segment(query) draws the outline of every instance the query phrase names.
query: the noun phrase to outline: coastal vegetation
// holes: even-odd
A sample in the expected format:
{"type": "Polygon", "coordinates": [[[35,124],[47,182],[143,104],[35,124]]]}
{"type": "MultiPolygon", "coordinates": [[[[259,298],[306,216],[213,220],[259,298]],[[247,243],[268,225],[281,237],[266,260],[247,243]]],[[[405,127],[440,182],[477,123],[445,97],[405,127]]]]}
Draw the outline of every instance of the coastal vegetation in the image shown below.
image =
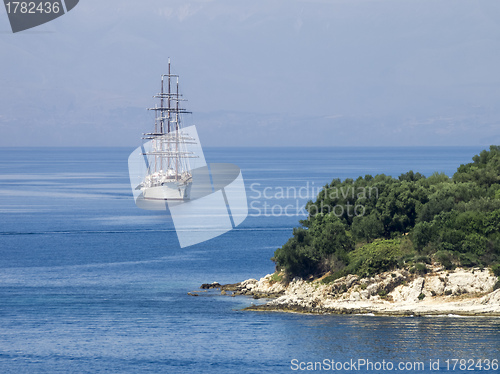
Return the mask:
{"type": "Polygon", "coordinates": [[[446,269],[452,270],[455,266],[489,268],[500,278],[500,146],[493,146],[472,158],[473,162],[461,165],[451,178],[439,172],[428,177],[411,171],[394,178],[383,174],[342,180],[336,178],[320,192],[315,202],[310,201],[306,206],[309,215],[307,219],[300,221],[301,226],[294,229],[292,237],[282,247],[277,249],[273,258],[278,272],[283,272],[288,280],[298,276],[308,280],[323,277],[322,281],[326,283],[347,275],[370,276],[396,268],[406,268],[414,274],[425,274],[428,264],[439,263],[446,269]]]}

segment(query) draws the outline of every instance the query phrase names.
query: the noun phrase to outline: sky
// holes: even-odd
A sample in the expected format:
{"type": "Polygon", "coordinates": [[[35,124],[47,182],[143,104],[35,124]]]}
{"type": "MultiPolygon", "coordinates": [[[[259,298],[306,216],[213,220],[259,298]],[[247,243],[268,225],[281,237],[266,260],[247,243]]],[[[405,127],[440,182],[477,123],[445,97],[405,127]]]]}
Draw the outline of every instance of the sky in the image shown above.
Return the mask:
{"type": "Polygon", "coordinates": [[[173,72],[179,74],[181,91],[188,100],[187,107],[193,114],[185,117],[185,125],[196,125],[203,146],[447,146],[500,144],[500,2],[495,0],[144,0],[82,0],[72,11],[53,21],[32,29],[12,34],[5,9],[0,8],[0,146],[139,146],[142,132],[153,130],[153,114],[144,109],[155,104],[152,95],[158,92],[160,75],[167,71],[167,59],[171,58],[173,72]]]}

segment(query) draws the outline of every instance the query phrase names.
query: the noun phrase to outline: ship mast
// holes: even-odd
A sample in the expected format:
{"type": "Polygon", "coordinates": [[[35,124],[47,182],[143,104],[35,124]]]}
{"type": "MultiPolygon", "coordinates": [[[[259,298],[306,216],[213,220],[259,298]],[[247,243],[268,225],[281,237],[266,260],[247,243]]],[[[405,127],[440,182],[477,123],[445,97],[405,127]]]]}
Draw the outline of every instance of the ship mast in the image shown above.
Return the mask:
{"type": "MultiPolygon", "coordinates": [[[[164,106],[164,78],[162,74],[161,80],[160,107],[163,108],[164,106]]],[[[164,112],[162,109],[160,112],[160,133],[163,134],[164,132],[164,112]]],[[[163,170],[163,157],[160,156],[160,170],[163,170]]],[[[160,138],[160,149],[163,150],[164,148],[163,142],[160,138]]],[[[155,158],[155,168],[157,161],[155,156],[155,158]]],[[[158,112],[156,112],[156,115],[158,115],[158,112]]],[[[169,65],[170,63],[170,58],[169,60],[169,65]]]]}
{"type": "MultiPolygon", "coordinates": [[[[172,118],[172,113],[173,109],[171,104],[172,96],[171,83],[172,74],[171,73],[171,68],[170,57],[168,60],[168,93],[167,98],[168,106],[167,104],[168,118],[168,128],[167,133],[174,132],[171,126],[172,118]]],[[[176,154],[175,161],[176,166],[175,169],[175,179],[178,179],[177,175],[178,173],[177,165],[178,161],[178,153],[176,148],[175,156],[176,154]]],[[[169,168],[173,167],[172,162],[169,154],[167,163],[169,168]]],[[[168,146],[168,151],[171,152],[171,145],[169,141],[168,146]]],[[[174,100],[178,103],[178,95],[176,95],[174,100]]],[[[178,135],[176,133],[176,138],[178,135]]]]}
{"type": "MultiPolygon", "coordinates": [[[[176,106],[176,119],[175,123],[176,127],[176,154],[178,154],[179,150],[179,98],[179,79],[177,76],[176,97],[177,95],[176,106]]],[[[176,158],[176,179],[180,178],[179,177],[178,167],[179,162],[179,158],[176,158]]]]}
{"type": "Polygon", "coordinates": [[[179,174],[183,172],[183,164],[179,158],[194,158],[198,157],[180,146],[187,144],[194,144],[191,137],[181,134],[180,115],[191,113],[185,109],[180,107],[180,101],[185,101],[179,91],[179,76],[171,73],[170,57],[168,60],[168,74],[161,74],[161,82],[160,93],[154,96],[154,98],[160,99],[160,106],[156,105],[147,109],[156,111],[155,122],[155,129],[154,133],[145,133],[142,139],[149,139],[153,140],[153,150],[149,152],[144,153],[144,155],[154,155],[154,172],[161,170],[168,173],[169,170],[175,171],[175,180],[179,180],[181,176],[179,174]],[[172,92],[172,78],[176,78],[176,85],[175,92],[172,92]],[[175,105],[171,102],[175,100],[175,105]],[[164,81],[167,76],[167,82],[164,81]],[[173,143],[175,141],[175,150],[173,143]]]}
{"type": "MultiPolygon", "coordinates": [[[[168,103],[167,108],[168,113],[167,126],[167,133],[170,133],[171,129],[170,127],[171,115],[171,69],[170,58],[168,58],[168,94],[167,99],[168,103]]],[[[170,168],[170,155],[167,155],[167,168],[170,168]]],[[[168,151],[170,151],[170,143],[167,143],[168,147],[168,151]]]]}

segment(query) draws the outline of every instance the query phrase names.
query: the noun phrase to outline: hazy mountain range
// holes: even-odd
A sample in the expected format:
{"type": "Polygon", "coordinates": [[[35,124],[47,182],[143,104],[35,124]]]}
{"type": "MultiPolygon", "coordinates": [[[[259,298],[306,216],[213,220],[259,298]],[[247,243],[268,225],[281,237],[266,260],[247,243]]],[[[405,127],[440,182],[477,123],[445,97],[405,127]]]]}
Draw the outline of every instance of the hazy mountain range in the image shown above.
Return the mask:
{"type": "Polygon", "coordinates": [[[140,141],[140,133],[150,129],[153,115],[144,109],[153,104],[152,96],[159,88],[159,76],[166,71],[168,56],[172,59],[173,71],[181,75],[181,88],[194,114],[185,119],[187,124],[196,124],[204,145],[254,146],[419,145],[485,145],[499,143],[500,100],[500,3],[496,0],[362,0],[303,1],[285,0],[221,0],[175,1],[85,0],[69,13],[45,25],[17,34],[11,34],[6,13],[0,13],[0,146],[53,146],[100,145],[136,146],[140,141]]]}

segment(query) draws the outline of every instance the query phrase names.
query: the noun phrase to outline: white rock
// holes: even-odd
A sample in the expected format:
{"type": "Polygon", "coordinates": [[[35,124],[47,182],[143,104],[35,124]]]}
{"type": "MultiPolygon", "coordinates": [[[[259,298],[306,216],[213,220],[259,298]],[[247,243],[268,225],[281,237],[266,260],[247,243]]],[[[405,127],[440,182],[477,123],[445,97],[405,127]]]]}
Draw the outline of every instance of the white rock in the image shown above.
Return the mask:
{"type": "Polygon", "coordinates": [[[426,296],[440,296],[444,294],[445,290],[445,283],[441,280],[439,276],[435,275],[430,276],[426,277],[423,291],[426,296]]]}
{"type": "Polygon", "coordinates": [[[395,288],[395,289],[391,294],[395,302],[403,302],[401,303],[416,302],[419,296],[422,292],[423,287],[424,283],[424,278],[422,277],[417,278],[408,285],[407,286],[401,285],[395,288]]]}

